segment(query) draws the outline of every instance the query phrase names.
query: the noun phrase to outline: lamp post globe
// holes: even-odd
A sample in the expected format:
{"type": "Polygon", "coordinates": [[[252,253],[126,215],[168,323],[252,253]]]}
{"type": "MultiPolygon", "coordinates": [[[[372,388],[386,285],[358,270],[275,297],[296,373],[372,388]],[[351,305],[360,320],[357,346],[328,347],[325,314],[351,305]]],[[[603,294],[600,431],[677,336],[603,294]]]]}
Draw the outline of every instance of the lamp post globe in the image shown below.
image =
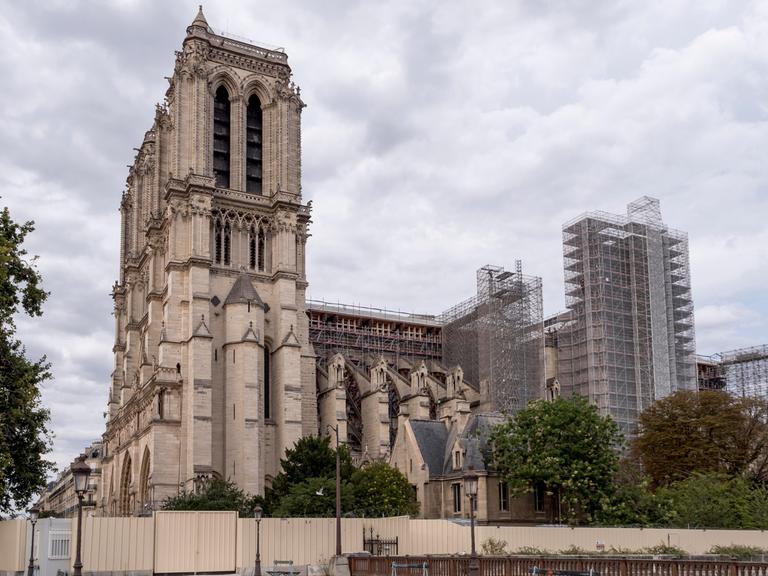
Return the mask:
{"type": "Polygon", "coordinates": [[[254,576],[261,576],[260,544],[260,522],[262,518],[263,512],[262,507],[257,505],[254,509],[254,516],[256,523],[256,551],[255,555],[254,576]]]}
{"type": "Polygon", "coordinates": [[[71,466],[71,470],[73,477],[74,488],[77,495],[78,503],[77,543],[75,561],[73,565],[73,576],[82,576],[81,548],[82,526],[82,505],[83,497],[88,488],[88,479],[91,471],[90,467],[85,461],[85,455],[81,454],[71,466]]]}
{"type": "Polygon", "coordinates": [[[476,549],[475,538],[475,520],[474,516],[475,504],[478,492],[478,484],[479,480],[477,475],[474,471],[472,467],[469,467],[463,478],[465,493],[470,498],[470,517],[471,539],[471,553],[468,576],[479,576],[480,569],[479,564],[479,560],[476,549]]]}
{"type": "Polygon", "coordinates": [[[28,510],[29,518],[31,522],[31,539],[30,554],[28,570],[28,576],[34,576],[34,547],[35,541],[34,537],[35,525],[39,516],[39,512],[38,507],[34,506],[28,510]]]}

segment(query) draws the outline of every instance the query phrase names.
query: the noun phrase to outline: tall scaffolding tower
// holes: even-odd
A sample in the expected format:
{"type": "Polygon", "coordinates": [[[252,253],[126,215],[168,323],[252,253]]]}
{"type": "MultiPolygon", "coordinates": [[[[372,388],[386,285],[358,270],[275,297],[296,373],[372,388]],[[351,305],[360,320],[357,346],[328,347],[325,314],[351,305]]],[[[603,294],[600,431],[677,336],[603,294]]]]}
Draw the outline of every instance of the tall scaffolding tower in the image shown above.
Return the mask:
{"type": "Polygon", "coordinates": [[[694,354],[694,331],[687,235],[663,225],[658,199],[644,197],[628,205],[627,216],[598,212],[588,213],[566,223],[563,228],[563,237],[566,301],[572,320],[559,334],[559,378],[564,394],[585,396],[597,405],[603,414],[610,414],[627,434],[633,434],[639,413],[654,401],[680,389],[695,389],[697,384],[694,354]]]}
{"type": "Polygon", "coordinates": [[[478,383],[488,409],[509,413],[513,413],[525,407],[532,400],[542,397],[544,382],[544,348],[542,286],[541,278],[523,275],[521,263],[517,261],[516,272],[511,272],[497,266],[487,265],[477,270],[477,295],[449,309],[438,317],[442,324],[444,364],[449,365],[461,365],[467,380],[478,383]]]}

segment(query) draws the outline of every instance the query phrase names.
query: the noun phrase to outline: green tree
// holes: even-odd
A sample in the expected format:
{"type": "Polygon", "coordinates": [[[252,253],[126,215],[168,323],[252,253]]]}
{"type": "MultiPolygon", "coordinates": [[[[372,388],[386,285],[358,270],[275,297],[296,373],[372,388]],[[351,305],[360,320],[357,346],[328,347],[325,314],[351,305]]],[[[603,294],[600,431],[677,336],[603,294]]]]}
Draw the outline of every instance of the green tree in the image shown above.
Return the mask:
{"type": "MultiPolygon", "coordinates": [[[[287,494],[283,496],[271,512],[272,517],[335,517],[335,477],[313,477],[292,485],[287,494]]],[[[353,510],[353,494],[349,483],[343,483],[341,492],[342,496],[341,509],[343,514],[353,510]]]]}
{"type": "Polygon", "coordinates": [[[42,279],[35,267],[35,257],[29,258],[22,245],[26,236],[35,229],[32,222],[18,224],[12,220],[7,207],[0,214],[0,514],[7,514],[17,509],[26,507],[34,494],[45,486],[47,473],[53,469],[53,464],[43,457],[50,449],[49,413],[41,404],[39,385],[50,377],[49,366],[44,357],[36,361],[27,360],[23,345],[16,337],[15,316],[22,311],[31,316],[41,316],[42,306],[48,295],[42,288],[42,279]]]}
{"type": "MultiPolygon", "coordinates": [[[[281,461],[281,471],[274,479],[271,486],[265,492],[265,510],[267,514],[276,516],[282,499],[288,495],[294,486],[302,484],[307,480],[319,478],[334,478],[334,495],[335,493],[336,459],[336,452],[330,445],[330,437],[307,436],[298,440],[293,448],[287,450],[285,457],[281,461]]],[[[340,450],[341,460],[341,472],[342,482],[347,482],[351,479],[354,469],[349,452],[343,445],[340,450]]],[[[310,509],[309,515],[315,516],[320,513],[310,509]]]]}
{"type": "Polygon", "coordinates": [[[752,488],[749,482],[742,477],[731,477],[718,473],[695,473],[685,480],[676,482],[667,487],[660,488],[656,493],[661,497],[668,498],[671,504],[671,524],[678,527],[689,528],[714,528],[735,529],[752,527],[752,514],[750,508],[752,500],[752,488]]]}
{"type": "Polygon", "coordinates": [[[644,473],[639,463],[633,459],[625,458],[620,461],[618,470],[614,478],[614,489],[605,506],[596,513],[596,522],[602,525],[623,526],[663,526],[669,524],[671,512],[669,499],[660,494],[656,494],[652,489],[650,480],[644,473]]]}
{"type": "Polygon", "coordinates": [[[257,505],[261,505],[263,501],[262,497],[249,495],[237,486],[234,482],[214,478],[204,482],[196,492],[183,492],[177,496],[166,499],[162,505],[163,510],[184,511],[238,511],[240,517],[252,517],[254,509],[257,505]]]}
{"type": "Polygon", "coordinates": [[[559,398],[552,402],[537,401],[496,427],[491,434],[492,457],[495,468],[508,484],[511,494],[518,495],[531,491],[535,484],[540,483],[559,500],[569,523],[590,522],[596,513],[606,505],[613,491],[613,479],[618,463],[618,449],[622,444],[622,437],[617,425],[610,417],[599,415],[595,406],[590,405],[584,398],[577,397],[569,400],[559,398]]]}
{"type": "Polygon", "coordinates": [[[746,474],[757,480],[764,481],[768,478],[768,401],[761,399],[740,399],[719,391],[679,391],[651,405],[641,414],[639,420],[639,431],[632,448],[655,486],[665,485],[688,478],[695,473],[716,473],[734,476],[746,474]]]}
{"type": "Polygon", "coordinates": [[[419,510],[419,506],[412,488],[407,479],[400,471],[384,462],[380,462],[366,466],[355,471],[352,476],[351,483],[354,511],[357,516],[373,517],[386,516],[417,515],[419,510]]]}

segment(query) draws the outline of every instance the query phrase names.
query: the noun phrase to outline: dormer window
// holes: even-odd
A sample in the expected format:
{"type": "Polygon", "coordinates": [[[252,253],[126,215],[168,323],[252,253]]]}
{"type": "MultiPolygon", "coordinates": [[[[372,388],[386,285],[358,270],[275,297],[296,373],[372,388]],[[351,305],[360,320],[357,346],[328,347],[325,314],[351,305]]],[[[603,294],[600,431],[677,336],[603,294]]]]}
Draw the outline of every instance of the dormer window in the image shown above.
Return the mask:
{"type": "Polygon", "coordinates": [[[460,450],[455,450],[454,452],[453,465],[454,470],[458,470],[462,468],[462,451],[460,450]]]}
{"type": "Polygon", "coordinates": [[[216,187],[229,188],[230,184],[230,107],[229,94],[224,86],[220,86],[217,90],[214,96],[213,165],[216,187]]]}

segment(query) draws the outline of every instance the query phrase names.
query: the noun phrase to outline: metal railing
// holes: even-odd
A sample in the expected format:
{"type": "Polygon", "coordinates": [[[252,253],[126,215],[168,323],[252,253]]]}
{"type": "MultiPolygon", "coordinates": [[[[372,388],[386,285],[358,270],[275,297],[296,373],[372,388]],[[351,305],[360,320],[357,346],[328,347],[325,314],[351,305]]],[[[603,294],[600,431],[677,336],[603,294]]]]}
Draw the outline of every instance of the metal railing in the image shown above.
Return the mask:
{"type": "MultiPolygon", "coordinates": [[[[508,557],[480,557],[480,576],[529,576],[534,568],[546,575],[549,571],[576,571],[587,572],[592,570],[603,576],[768,576],[768,562],[752,562],[708,560],[634,558],[563,557],[512,556],[508,557]]],[[[350,576],[390,576],[393,562],[406,565],[428,563],[428,576],[467,576],[469,567],[470,556],[423,556],[373,557],[349,557],[350,576]]],[[[411,575],[401,569],[397,571],[404,576],[421,576],[415,573],[411,575]]]]}

